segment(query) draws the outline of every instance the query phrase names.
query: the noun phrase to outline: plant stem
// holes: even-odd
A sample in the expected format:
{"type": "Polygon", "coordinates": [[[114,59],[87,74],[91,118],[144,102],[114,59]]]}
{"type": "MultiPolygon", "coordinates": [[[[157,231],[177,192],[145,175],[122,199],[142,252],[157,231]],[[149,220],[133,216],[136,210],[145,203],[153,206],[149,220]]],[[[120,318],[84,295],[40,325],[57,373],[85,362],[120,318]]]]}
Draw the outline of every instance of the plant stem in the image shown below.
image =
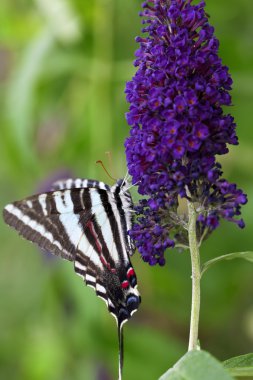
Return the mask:
{"type": "Polygon", "coordinates": [[[194,205],[191,201],[187,201],[189,221],[188,228],[189,245],[191,257],[192,275],[192,298],[191,311],[190,330],[188,351],[198,349],[198,328],[199,324],[200,302],[200,280],[201,276],[200,269],[200,261],[199,250],[196,233],[196,211],[194,205]]]}

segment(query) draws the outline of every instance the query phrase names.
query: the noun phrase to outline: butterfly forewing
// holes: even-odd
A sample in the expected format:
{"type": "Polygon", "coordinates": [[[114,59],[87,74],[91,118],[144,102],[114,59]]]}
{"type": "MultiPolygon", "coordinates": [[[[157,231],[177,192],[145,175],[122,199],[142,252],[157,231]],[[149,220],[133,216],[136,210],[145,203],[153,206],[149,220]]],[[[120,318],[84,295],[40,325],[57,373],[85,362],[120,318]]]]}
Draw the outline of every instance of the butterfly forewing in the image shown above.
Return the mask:
{"type": "Polygon", "coordinates": [[[88,179],[82,179],[80,178],[74,179],[70,178],[72,179],[60,180],[55,182],[52,186],[52,190],[57,190],[77,188],[92,188],[103,189],[109,191],[110,191],[110,187],[104,183],[100,181],[88,179]]]}
{"type": "MultiPolygon", "coordinates": [[[[16,229],[20,235],[37,244],[41,248],[54,254],[69,260],[72,261],[74,256],[75,248],[67,237],[65,230],[59,221],[59,214],[55,214],[45,215],[39,201],[38,197],[34,196],[22,201],[15,202],[6,206],[3,214],[5,222],[16,229]]],[[[45,194],[40,194],[44,196],[45,194]]]]}

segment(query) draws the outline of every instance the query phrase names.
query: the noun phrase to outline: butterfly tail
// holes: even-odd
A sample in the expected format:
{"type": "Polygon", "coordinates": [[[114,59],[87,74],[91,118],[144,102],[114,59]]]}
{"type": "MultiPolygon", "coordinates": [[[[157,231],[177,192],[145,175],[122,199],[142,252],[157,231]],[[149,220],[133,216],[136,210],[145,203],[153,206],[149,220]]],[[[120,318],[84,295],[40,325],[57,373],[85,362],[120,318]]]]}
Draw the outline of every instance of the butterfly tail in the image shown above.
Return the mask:
{"type": "Polygon", "coordinates": [[[123,364],[124,354],[123,337],[123,324],[118,323],[118,333],[119,351],[119,376],[118,380],[122,380],[122,374],[123,364]]]}

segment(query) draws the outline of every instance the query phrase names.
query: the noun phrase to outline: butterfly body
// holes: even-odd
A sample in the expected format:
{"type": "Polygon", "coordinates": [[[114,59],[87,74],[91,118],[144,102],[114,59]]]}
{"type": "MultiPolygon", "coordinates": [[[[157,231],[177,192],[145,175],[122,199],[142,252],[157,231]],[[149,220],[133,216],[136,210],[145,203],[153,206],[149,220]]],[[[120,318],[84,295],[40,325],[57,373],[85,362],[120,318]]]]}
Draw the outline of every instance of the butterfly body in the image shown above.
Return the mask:
{"type": "MultiPolygon", "coordinates": [[[[75,272],[84,279],[85,283],[93,288],[98,296],[106,302],[109,311],[117,320],[120,343],[121,348],[123,343],[121,332],[122,325],[127,321],[138,308],[140,303],[140,297],[137,287],[137,279],[129,257],[134,253],[134,246],[127,232],[132,226],[132,211],[133,205],[131,196],[127,188],[127,183],[123,180],[118,180],[116,184],[111,187],[102,182],[84,179],[69,179],[65,181],[59,181],[54,184],[52,191],[32,196],[20,201],[14,202],[6,206],[3,213],[4,219],[6,223],[17,230],[20,235],[36,244],[41,248],[74,263],[75,272]]],[[[123,360],[121,351],[120,356],[121,366],[123,360]]]]}

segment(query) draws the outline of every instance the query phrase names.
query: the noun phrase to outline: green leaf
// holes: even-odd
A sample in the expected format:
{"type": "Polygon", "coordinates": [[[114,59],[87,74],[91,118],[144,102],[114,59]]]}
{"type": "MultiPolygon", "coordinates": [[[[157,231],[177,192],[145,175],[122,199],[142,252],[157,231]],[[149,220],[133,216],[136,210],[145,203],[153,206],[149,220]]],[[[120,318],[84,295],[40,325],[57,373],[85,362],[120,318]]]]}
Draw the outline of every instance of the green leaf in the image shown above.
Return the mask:
{"type": "Polygon", "coordinates": [[[237,259],[238,258],[247,260],[251,262],[253,262],[253,251],[248,251],[244,252],[240,252],[232,253],[225,255],[220,256],[216,258],[206,262],[202,267],[201,275],[203,275],[203,273],[213,265],[220,261],[227,260],[237,259]]]}
{"type": "Polygon", "coordinates": [[[248,353],[250,354],[247,354],[231,358],[223,362],[224,367],[228,369],[231,375],[239,377],[242,376],[247,377],[249,376],[253,376],[253,353],[248,353]]]}
{"type": "Polygon", "coordinates": [[[223,380],[229,380],[233,379],[226,369],[222,365],[218,360],[213,357],[207,352],[199,350],[195,350],[187,353],[176,363],[174,367],[168,370],[165,374],[161,376],[159,380],[212,380],[216,379],[223,380]]]}

